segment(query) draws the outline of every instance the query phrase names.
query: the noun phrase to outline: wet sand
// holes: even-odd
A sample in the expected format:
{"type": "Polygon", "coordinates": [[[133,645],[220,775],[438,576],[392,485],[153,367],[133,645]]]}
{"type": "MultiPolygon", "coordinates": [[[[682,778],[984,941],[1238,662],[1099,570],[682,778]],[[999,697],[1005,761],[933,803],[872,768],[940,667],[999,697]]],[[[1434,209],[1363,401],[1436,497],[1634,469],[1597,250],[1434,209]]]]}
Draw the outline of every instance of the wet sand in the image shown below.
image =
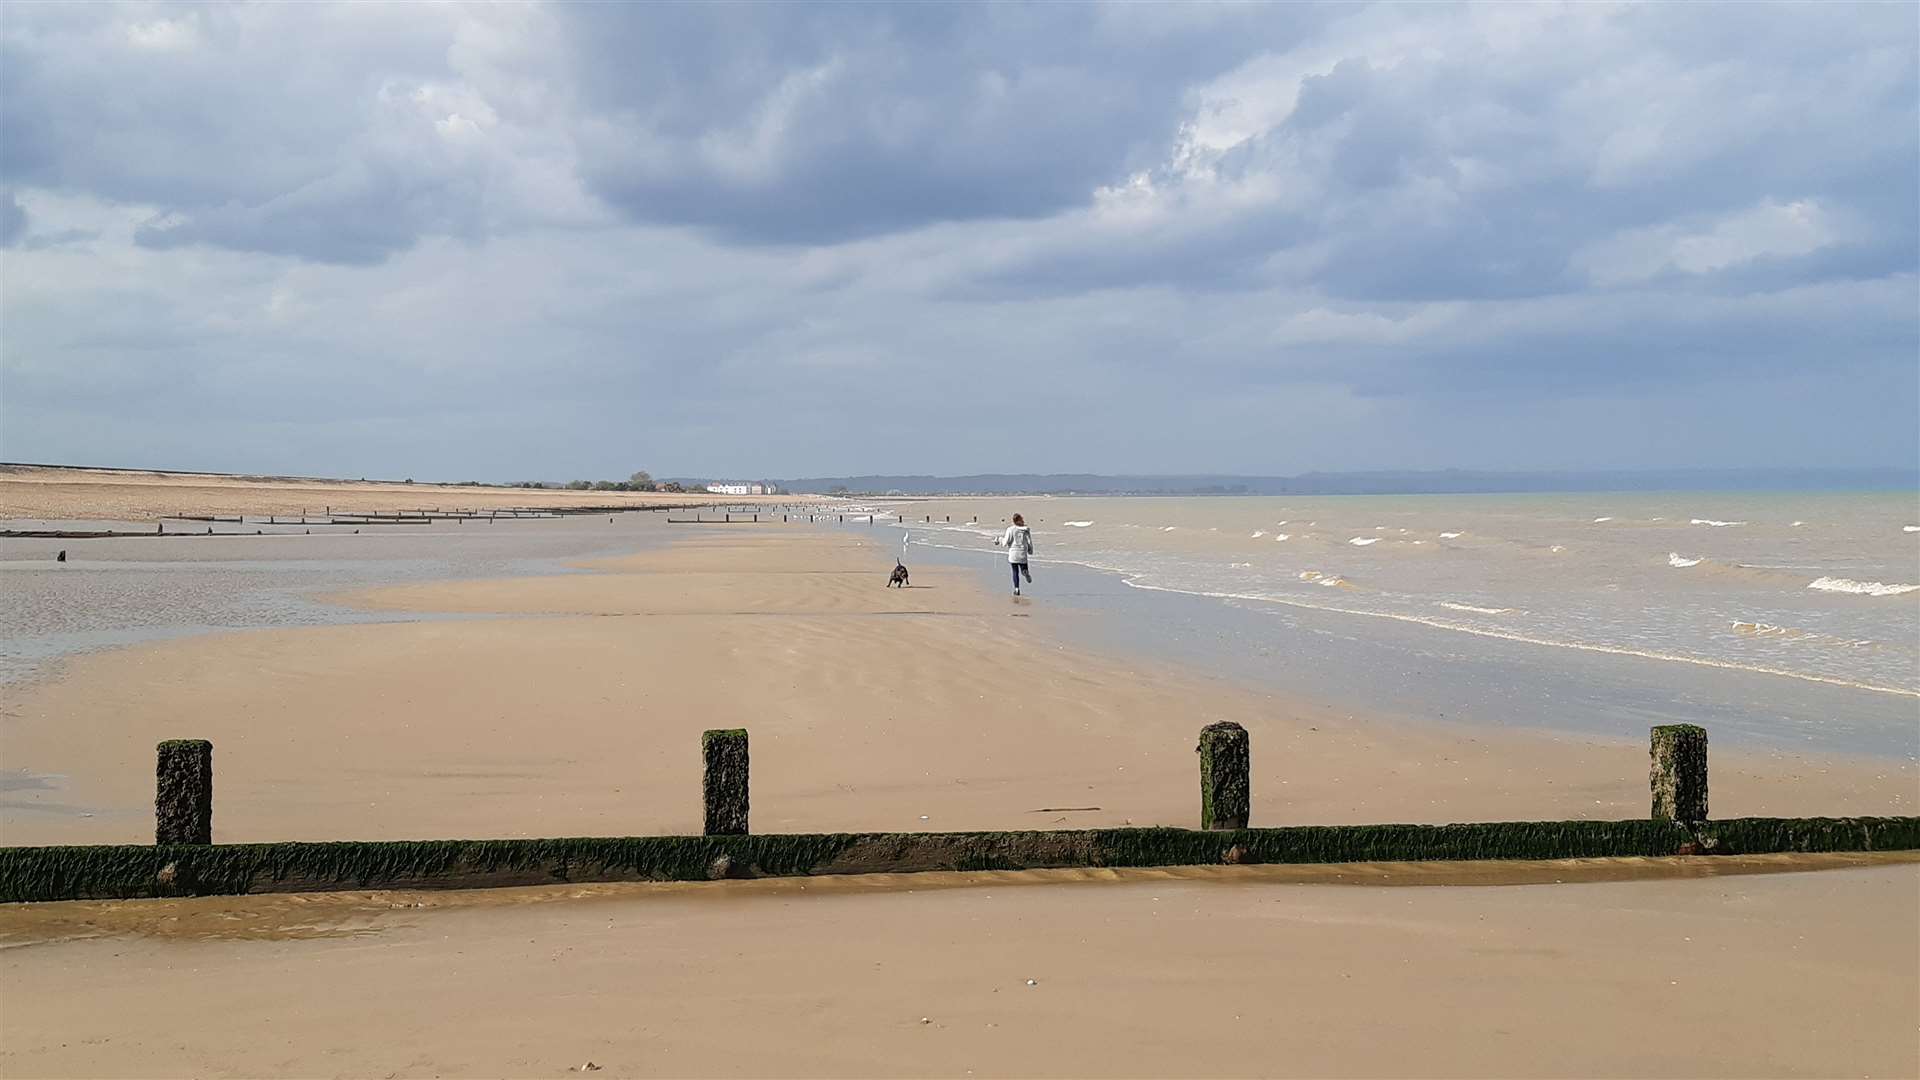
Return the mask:
{"type": "MultiPolygon", "coordinates": [[[[0,1071],[7,1075],[565,1075],[588,1060],[625,1075],[1915,1075],[1920,865],[1846,858],[1751,861],[1742,871],[1852,868],[1678,881],[1663,875],[1734,870],[1719,860],[1449,867],[1276,868],[852,879],[30,906],[0,911],[0,1071]],[[1341,888],[1344,881],[1462,887],[1341,888]]],[[[1635,817],[1647,811],[1645,743],[1374,719],[1059,643],[1052,611],[981,592],[963,569],[917,567],[912,590],[882,588],[892,551],[881,534],[714,529],[569,576],[408,584],[340,598],[365,609],[461,612],[467,619],[215,634],[73,658],[61,676],[8,696],[0,750],[16,790],[0,793],[0,843],[143,841],[151,837],[152,744],[170,736],[215,740],[217,841],[697,832],[699,731],[741,725],[752,731],[756,830],[1039,828],[1115,824],[1191,824],[1198,813],[1193,741],[1203,723],[1232,718],[1253,732],[1255,824],[1635,817]]],[[[1914,776],[1898,761],[1715,750],[1715,814],[1912,813],[1914,776]]]]}
{"type": "Polygon", "coordinates": [[[8,1002],[0,1028],[0,1073],[10,1076],[568,1076],[591,1062],[606,1076],[1914,1076],[1920,1065],[1914,1037],[1920,865],[1909,863],[1811,873],[1505,887],[1360,888],[1270,880],[1260,868],[1088,875],[1024,874],[511,890],[488,893],[215,899],[73,906],[114,935],[0,949],[8,1002]],[[116,926],[114,908],[167,915],[116,926]]]}

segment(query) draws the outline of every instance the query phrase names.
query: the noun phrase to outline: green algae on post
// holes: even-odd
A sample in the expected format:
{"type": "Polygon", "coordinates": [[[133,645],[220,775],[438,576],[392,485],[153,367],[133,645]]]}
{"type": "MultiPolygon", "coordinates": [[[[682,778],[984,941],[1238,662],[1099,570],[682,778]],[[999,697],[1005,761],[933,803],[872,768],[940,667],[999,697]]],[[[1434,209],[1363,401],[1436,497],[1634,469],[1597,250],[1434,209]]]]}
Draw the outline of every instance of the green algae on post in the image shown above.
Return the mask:
{"type": "Polygon", "coordinates": [[[1250,809],[1250,749],[1248,733],[1239,723],[1217,722],[1201,729],[1197,751],[1200,757],[1201,811],[1201,828],[1207,830],[1244,829],[1248,826],[1250,809]]]}
{"type": "Polygon", "coordinates": [[[749,756],[748,733],[743,729],[718,729],[705,731],[702,738],[703,764],[704,832],[709,836],[728,835],[746,835],[749,831],[749,756]]]}
{"type": "Polygon", "coordinates": [[[1650,779],[1652,799],[1651,815],[1654,820],[1696,823],[1708,820],[1708,736],[1705,728],[1688,724],[1655,726],[1651,730],[1650,756],[1651,760],[1650,779]]]}
{"type": "Polygon", "coordinates": [[[155,820],[155,844],[160,845],[183,844],[210,844],[213,794],[212,744],[205,740],[166,740],[157,745],[155,820]]]}

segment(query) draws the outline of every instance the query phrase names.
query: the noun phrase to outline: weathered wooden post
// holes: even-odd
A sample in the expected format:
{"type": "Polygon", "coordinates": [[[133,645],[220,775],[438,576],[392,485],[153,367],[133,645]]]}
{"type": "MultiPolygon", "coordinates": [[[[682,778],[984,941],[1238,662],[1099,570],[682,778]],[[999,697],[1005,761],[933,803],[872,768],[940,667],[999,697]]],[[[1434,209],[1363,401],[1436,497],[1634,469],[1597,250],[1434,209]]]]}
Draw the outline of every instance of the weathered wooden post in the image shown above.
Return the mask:
{"type": "Polygon", "coordinates": [[[705,835],[746,835],[749,830],[749,756],[748,733],[745,729],[718,729],[705,731],[702,738],[704,762],[703,790],[705,835]]]}
{"type": "Polygon", "coordinates": [[[1199,743],[1202,814],[1201,828],[1207,830],[1240,829],[1248,827],[1250,803],[1250,753],[1248,733],[1240,724],[1228,721],[1208,725],[1201,730],[1199,743]]]}
{"type": "Polygon", "coordinates": [[[210,844],[213,788],[212,744],[205,740],[165,740],[157,745],[155,844],[159,845],[182,844],[210,844]]]}
{"type": "Polygon", "coordinates": [[[1651,815],[1653,819],[1693,823],[1705,822],[1708,817],[1708,736],[1705,728],[1688,724],[1652,726],[1650,751],[1651,761],[1650,775],[1652,799],[1651,815]]]}

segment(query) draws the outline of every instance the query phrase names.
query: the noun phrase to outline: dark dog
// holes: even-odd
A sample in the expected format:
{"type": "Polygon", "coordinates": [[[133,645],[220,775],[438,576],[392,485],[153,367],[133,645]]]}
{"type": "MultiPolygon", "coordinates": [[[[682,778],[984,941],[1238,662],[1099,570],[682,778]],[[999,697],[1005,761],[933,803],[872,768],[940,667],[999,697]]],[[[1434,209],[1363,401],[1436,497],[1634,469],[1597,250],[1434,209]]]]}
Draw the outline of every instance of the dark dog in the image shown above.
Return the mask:
{"type": "Polygon", "coordinates": [[[909,587],[909,572],[905,566],[897,561],[896,566],[891,573],[887,583],[888,586],[909,587]]]}

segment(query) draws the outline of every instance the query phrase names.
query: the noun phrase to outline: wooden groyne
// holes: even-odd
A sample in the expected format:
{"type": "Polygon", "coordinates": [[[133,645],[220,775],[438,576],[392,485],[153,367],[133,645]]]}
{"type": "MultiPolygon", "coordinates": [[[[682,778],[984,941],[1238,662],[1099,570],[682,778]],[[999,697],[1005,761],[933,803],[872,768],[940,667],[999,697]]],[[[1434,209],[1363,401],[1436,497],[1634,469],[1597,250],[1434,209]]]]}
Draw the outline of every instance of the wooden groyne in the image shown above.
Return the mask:
{"type": "Polygon", "coordinates": [[[1650,814],[1639,820],[1249,827],[1250,739],[1240,725],[1211,725],[1200,736],[1200,829],[1138,828],[1026,831],[752,834],[749,830],[749,757],[745,730],[711,731],[702,738],[704,836],[302,843],[213,844],[214,748],[202,740],[162,742],[156,760],[156,844],[0,848],[0,902],[378,889],[443,889],[625,881],[672,881],[861,873],[1123,867],[1580,858],[1920,850],[1920,817],[1772,818],[1706,819],[1705,731],[1688,726],[1652,730],[1650,814]]]}

